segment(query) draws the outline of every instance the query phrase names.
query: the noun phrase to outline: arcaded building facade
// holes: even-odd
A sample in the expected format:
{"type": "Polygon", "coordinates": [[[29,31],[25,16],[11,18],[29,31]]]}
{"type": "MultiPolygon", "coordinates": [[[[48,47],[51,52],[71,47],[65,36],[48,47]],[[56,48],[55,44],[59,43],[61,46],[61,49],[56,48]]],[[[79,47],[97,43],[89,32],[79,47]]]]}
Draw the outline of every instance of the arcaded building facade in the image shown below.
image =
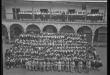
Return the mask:
{"type": "Polygon", "coordinates": [[[58,33],[71,33],[86,34],[87,41],[93,45],[100,44],[105,45],[107,41],[107,2],[66,2],[61,1],[59,2],[49,2],[51,1],[45,2],[41,2],[39,1],[33,2],[21,0],[12,1],[14,0],[12,0],[2,1],[2,38],[9,41],[10,42],[14,41],[21,33],[29,33],[33,32],[36,34],[43,33],[41,32],[58,33]]]}

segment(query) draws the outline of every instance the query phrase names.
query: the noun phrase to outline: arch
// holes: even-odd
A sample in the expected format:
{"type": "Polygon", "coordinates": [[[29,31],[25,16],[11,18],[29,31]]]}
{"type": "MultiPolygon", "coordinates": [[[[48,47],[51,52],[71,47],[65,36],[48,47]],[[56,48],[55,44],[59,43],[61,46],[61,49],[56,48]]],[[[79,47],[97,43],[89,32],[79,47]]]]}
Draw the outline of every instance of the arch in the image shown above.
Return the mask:
{"type": "Polygon", "coordinates": [[[9,41],[8,31],[7,30],[6,26],[2,24],[2,39],[6,41],[4,42],[9,41]]]}
{"type": "Polygon", "coordinates": [[[95,42],[107,42],[107,27],[102,27],[104,26],[97,28],[95,32],[94,41],[95,42]]]}
{"type": "Polygon", "coordinates": [[[81,27],[77,30],[78,35],[79,34],[82,35],[86,34],[86,38],[87,42],[92,42],[92,29],[87,26],[83,26],[81,27]]]}
{"type": "Polygon", "coordinates": [[[11,40],[14,40],[19,37],[20,34],[24,32],[24,30],[22,26],[18,24],[12,24],[10,27],[10,36],[11,40]]]}
{"type": "Polygon", "coordinates": [[[63,26],[60,30],[59,32],[62,33],[75,33],[74,29],[70,26],[66,25],[67,26],[63,26]]]}
{"type": "Polygon", "coordinates": [[[26,33],[32,34],[30,33],[35,34],[39,34],[40,32],[40,28],[36,25],[33,24],[29,25],[26,29],[26,33]]]}
{"type": "Polygon", "coordinates": [[[48,25],[43,28],[43,32],[53,33],[57,33],[57,28],[55,26],[51,25],[48,25]]]}

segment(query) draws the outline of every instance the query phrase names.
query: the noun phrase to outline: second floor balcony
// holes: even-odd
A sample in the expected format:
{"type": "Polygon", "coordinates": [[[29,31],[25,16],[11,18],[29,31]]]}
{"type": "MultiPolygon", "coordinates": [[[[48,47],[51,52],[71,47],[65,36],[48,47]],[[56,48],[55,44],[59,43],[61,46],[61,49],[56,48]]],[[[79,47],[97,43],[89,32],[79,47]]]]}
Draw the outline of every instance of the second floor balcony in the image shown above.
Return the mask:
{"type": "Polygon", "coordinates": [[[104,13],[97,13],[93,14],[93,13],[80,12],[72,14],[64,13],[41,13],[29,11],[24,11],[26,12],[21,11],[18,13],[6,13],[6,19],[11,20],[25,20],[40,21],[48,21],[63,22],[96,22],[94,23],[100,22],[98,23],[103,22],[101,23],[105,22],[105,17],[104,13]]]}

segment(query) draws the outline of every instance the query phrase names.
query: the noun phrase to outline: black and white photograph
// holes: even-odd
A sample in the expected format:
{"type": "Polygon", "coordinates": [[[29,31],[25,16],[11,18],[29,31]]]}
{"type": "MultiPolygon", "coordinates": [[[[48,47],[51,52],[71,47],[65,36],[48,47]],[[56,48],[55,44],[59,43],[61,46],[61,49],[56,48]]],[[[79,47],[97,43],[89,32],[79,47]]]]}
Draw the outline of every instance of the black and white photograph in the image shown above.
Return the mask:
{"type": "Polygon", "coordinates": [[[1,8],[2,16],[2,51],[3,75],[107,75],[107,0],[2,0],[2,10],[1,8]]]}

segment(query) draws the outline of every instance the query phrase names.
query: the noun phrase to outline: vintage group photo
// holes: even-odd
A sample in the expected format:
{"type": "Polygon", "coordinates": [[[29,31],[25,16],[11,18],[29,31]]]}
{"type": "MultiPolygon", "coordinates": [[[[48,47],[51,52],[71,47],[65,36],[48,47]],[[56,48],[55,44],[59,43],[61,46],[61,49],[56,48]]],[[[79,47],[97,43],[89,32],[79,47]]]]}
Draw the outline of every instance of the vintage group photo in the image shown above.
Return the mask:
{"type": "Polygon", "coordinates": [[[107,75],[107,0],[2,0],[2,11],[1,9],[2,15],[2,47],[3,63],[3,75],[107,75]]]}

